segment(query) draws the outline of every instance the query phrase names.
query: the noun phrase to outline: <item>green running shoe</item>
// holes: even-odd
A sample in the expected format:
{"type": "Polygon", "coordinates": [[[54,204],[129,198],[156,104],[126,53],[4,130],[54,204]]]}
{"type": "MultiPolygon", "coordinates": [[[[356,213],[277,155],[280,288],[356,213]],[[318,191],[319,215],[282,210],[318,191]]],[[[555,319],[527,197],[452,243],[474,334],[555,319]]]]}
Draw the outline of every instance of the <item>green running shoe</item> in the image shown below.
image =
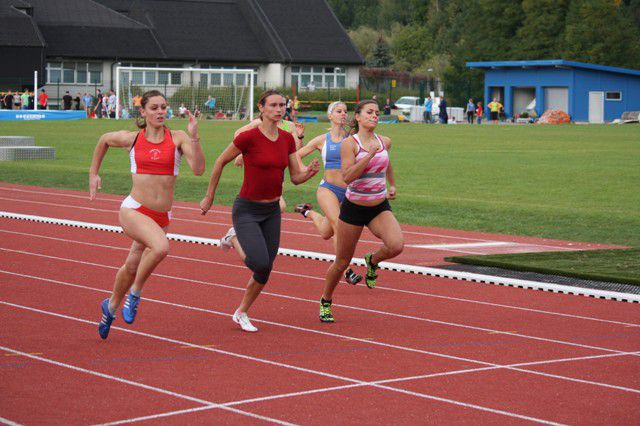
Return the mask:
{"type": "Polygon", "coordinates": [[[367,253],[364,257],[365,262],[367,267],[367,271],[365,277],[365,282],[368,288],[372,289],[376,287],[376,283],[378,266],[373,264],[372,259],[373,253],[367,253]]]}
{"type": "Polygon", "coordinates": [[[334,318],[331,311],[331,306],[332,302],[321,299],[320,304],[320,315],[319,317],[321,322],[329,323],[333,323],[334,322],[334,318]]]}

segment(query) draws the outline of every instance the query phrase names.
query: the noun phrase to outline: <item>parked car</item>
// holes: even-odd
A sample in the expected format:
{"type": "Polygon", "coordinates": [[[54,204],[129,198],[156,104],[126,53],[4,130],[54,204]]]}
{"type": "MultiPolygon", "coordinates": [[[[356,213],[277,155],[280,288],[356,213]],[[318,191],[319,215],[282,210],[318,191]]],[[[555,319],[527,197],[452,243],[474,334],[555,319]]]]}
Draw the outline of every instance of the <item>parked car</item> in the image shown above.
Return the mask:
{"type": "Polygon", "coordinates": [[[403,96],[398,99],[395,103],[394,107],[399,111],[396,112],[409,115],[411,106],[419,106],[419,97],[409,96],[403,96]]]}

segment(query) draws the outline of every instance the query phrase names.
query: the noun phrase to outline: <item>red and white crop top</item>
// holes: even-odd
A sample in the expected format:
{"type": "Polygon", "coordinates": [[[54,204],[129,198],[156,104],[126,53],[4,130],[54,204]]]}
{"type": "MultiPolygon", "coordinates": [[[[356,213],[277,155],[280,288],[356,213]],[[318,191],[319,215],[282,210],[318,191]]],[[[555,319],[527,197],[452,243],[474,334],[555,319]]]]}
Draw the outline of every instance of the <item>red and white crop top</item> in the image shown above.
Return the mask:
{"type": "Polygon", "coordinates": [[[171,131],[165,127],[163,140],[159,143],[153,143],[148,141],[145,136],[143,128],[138,134],[129,152],[132,174],[171,175],[178,176],[181,160],[181,154],[172,139],[171,131]]]}

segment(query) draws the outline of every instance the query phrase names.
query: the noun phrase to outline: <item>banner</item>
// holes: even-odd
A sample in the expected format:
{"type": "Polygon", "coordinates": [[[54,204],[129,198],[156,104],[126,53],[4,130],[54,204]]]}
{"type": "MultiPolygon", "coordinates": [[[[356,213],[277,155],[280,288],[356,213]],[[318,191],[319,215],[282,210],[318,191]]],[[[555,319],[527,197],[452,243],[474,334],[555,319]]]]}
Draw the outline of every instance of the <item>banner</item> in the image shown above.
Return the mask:
{"type": "Polygon", "coordinates": [[[83,110],[77,110],[61,111],[53,110],[0,110],[0,120],[15,120],[22,121],[45,120],[78,120],[86,118],[86,112],[83,110]]]}

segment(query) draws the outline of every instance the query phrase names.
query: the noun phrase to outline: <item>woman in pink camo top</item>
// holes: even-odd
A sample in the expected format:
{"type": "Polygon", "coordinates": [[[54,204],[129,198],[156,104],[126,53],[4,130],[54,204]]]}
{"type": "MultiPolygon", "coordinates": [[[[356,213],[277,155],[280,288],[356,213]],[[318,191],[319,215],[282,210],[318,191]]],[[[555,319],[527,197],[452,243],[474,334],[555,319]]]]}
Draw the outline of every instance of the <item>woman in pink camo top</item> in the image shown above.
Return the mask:
{"type": "Polygon", "coordinates": [[[389,157],[391,142],[389,138],[374,134],[380,112],[376,100],[364,100],[357,105],[353,122],[351,136],[341,144],[342,173],[344,180],[348,185],[345,199],[341,205],[336,235],[336,259],[327,271],[324,292],[320,302],[320,321],[325,322],[335,322],[331,310],[332,296],[342,274],[349,265],[364,226],[368,227],[374,235],[382,240],[383,246],[375,252],[366,254],[364,258],[367,266],[366,283],[368,288],[374,288],[376,284],[378,264],[383,261],[399,255],[403,249],[403,238],[400,226],[392,212],[388,200],[396,197],[395,179],[389,157]]]}

